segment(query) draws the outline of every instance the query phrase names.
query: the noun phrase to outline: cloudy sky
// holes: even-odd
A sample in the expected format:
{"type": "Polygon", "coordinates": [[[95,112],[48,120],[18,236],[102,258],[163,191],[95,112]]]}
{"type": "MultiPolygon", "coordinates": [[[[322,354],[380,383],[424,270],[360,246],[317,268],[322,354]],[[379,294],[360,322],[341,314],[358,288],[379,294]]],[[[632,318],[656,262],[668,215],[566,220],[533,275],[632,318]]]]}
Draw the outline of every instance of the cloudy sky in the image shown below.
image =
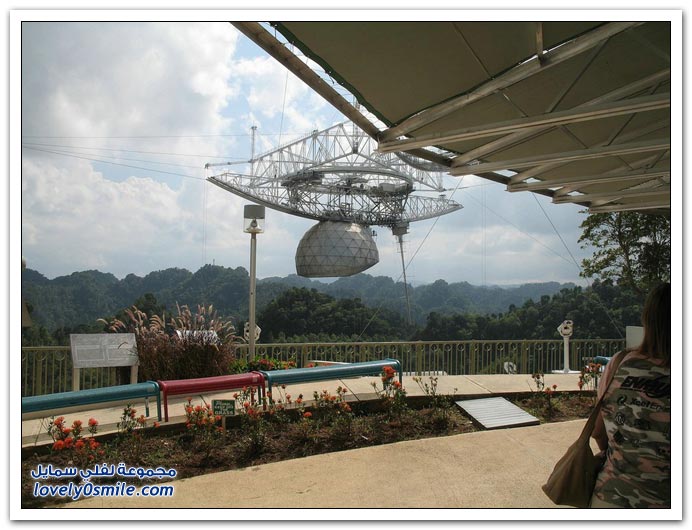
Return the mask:
{"type": "MultiPolygon", "coordinates": [[[[257,126],[257,151],[267,150],[314,129],[322,129],[342,120],[343,116],[228,23],[188,22],[24,22],[22,26],[22,130],[22,254],[30,267],[50,278],[92,268],[122,277],[176,266],[195,271],[206,263],[249,268],[249,237],[242,232],[242,207],[249,202],[206,182],[205,163],[247,160],[251,152],[250,126],[257,126]]],[[[510,194],[500,185],[469,176],[460,180],[446,176],[447,187],[458,188],[453,197],[465,207],[438,220],[413,223],[406,239],[406,255],[409,281],[423,285],[439,278],[476,284],[512,284],[550,280],[582,283],[577,265],[589,252],[578,247],[579,225],[585,216],[576,205],[552,205],[548,198],[525,193],[510,194]]],[[[315,222],[267,209],[267,232],[258,237],[258,277],[295,274],[294,254],[301,236],[315,222]]],[[[366,273],[401,277],[401,264],[394,238],[387,229],[377,228],[380,262],[366,273]]]]}

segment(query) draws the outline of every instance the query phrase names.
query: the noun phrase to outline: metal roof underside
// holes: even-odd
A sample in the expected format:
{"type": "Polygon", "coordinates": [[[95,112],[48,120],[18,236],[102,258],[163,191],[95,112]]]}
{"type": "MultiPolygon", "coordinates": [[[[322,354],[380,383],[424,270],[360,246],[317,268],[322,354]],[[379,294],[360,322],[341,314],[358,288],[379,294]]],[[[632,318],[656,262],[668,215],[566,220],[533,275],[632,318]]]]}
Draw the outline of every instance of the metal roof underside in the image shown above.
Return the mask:
{"type": "Polygon", "coordinates": [[[670,22],[569,22],[286,22],[272,24],[295,49],[295,53],[258,23],[233,23],[236,27],[307,83],[376,140],[380,151],[405,151],[445,165],[453,176],[472,174],[505,184],[509,192],[530,191],[551,196],[554,203],[574,203],[587,206],[590,212],[641,211],[670,214],[670,59],[671,31],[670,22]],[[346,89],[376,118],[370,119],[332,88],[297,55],[306,55],[346,89]]]}

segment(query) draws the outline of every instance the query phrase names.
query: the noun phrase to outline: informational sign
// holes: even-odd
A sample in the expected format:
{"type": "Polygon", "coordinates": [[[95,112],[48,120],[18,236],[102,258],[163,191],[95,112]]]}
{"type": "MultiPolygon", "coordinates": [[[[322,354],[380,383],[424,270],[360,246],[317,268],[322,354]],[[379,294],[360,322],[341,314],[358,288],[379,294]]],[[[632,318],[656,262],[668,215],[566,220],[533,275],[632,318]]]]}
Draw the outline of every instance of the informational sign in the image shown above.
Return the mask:
{"type": "Polygon", "coordinates": [[[214,414],[218,416],[235,416],[235,400],[221,399],[217,400],[212,400],[212,410],[214,414]]]}
{"type": "Polygon", "coordinates": [[[114,333],[110,334],[71,334],[70,338],[73,367],[77,369],[92,368],[134,366],[138,361],[135,337],[133,333],[114,333]]]}

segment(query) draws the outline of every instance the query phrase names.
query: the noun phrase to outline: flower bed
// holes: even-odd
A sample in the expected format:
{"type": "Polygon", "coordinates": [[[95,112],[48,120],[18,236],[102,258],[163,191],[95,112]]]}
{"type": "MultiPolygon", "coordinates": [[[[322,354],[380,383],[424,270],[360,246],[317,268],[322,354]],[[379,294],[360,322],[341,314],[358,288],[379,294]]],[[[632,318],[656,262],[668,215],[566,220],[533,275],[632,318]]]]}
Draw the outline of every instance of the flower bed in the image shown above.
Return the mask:
{"type": "MultiPolygon", "coordinates": [[[[319,454],[416,439],[467,433],[479,430],[455,405],[452,397],[437,394],[437,378],[417,382],[426,395],[411,400],[390,372],[383,372],[381,385],[374,385],[377,399],[365,402],[348,400],[347,391],[339,387],[334,395],[325,390],[314,392],[308,408],[304,395],[292,396],[277,387],[265,410],[252,402],[252,388],[235,395],[241,411],[222,427],[221,418],[213,414],[209,405],[189,399],[185,408],[187,423],[158,426],[157,422],[149,423],[131,407],[124,408],[117,435],[96,440],[97,420],[89,421],[89,438],[82,436],[81,426],[68,428],[59,417],[51,423],[54,444],[25,456],[22,462],[22,507],[49,507],[59,502],[57,498],[35,498],[34,493],[36,480],[31,474],[40,466],[89,468],[94,465],[133,466],[153,469],[162,467],[175,470],[175,479],[319,454]],[[67,448],[66,439],[72,439],[67,448]]],[[[544,421],[561,421],[586,417],[594,402],[587,394],[553,394],[549,414],[544,396],[536,392],[507,397],[544,421]]],[[[137,486],[154,482],[158,485],[168,479],[133,478],[130,482],[137,486]]],[[[114,484],[118,478],[91,478],[95,483],[114,484]]],[[[42,480],[41,484],[66,484],[65,478],[42,480]]]]}

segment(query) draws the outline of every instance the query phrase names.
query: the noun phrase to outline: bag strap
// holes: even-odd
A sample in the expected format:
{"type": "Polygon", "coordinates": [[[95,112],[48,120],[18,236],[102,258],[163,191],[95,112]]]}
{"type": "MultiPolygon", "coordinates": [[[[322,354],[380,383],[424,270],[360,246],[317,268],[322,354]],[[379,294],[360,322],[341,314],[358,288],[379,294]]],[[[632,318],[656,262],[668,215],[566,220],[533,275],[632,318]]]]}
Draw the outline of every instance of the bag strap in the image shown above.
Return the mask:
{"type": "Polygon", "coordinates": [[[580,442],[584,438],[588,439],[593,431],[597,419],[600,412],[603,399],[605,396],[609,387],[613,380],[622,361],[628,352],[626,351],[622,351],[615,355],[609,362],[614,363],[614,367],[610,370],[610,376],[607,381],[605,389],[599,398],[591,413],[583,430],[579,437],[580,442]]]}

